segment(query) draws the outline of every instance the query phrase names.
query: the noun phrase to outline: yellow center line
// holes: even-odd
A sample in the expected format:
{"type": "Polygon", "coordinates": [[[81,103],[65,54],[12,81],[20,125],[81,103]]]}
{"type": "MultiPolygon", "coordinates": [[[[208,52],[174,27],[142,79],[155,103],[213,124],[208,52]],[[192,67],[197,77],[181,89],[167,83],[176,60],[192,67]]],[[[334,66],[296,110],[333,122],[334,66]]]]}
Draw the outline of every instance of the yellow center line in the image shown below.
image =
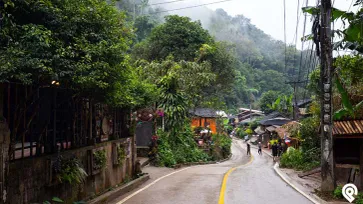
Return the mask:
{"type": "Polygon", "coordinates": [[[219,200],[218,204],[224,204],[225,196],[226,187],[228,176],[237,168],[241,167],[246,166],[252,163],[254,159],[253,155],[251,155],[250,160],[248,163],[237,166],[230,169],[224,176],[220,192],[219,200]]]}

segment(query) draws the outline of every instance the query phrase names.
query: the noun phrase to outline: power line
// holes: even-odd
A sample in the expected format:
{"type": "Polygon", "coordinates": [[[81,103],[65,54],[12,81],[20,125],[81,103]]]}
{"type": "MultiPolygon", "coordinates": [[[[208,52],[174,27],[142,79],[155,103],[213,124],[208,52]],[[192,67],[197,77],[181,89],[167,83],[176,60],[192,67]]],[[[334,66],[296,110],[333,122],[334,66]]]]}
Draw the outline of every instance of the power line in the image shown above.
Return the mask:
{"type": "Polygon", "coordinates": [[[286,37],[286,0],[283,0],[283,4],[284,16],[284,35],[285,51],[285,72],[287,72],[287,46],[286,42],[287,44],[286,37]]]}
{"type": "Polygon", "coordinates": [[[293,40],[293,43],[295,39],[295,46],[297,42],[298,24],[299,26],[299,24],[302,13],[303,12],[300,12],[300,0],[298,0],[297,11],[297,19],[296,28],[292,42],[293,40]],[[300,15],[298,14],[300,13],[300,15]]]}
{"type": "MultiPolygon", "coordinates": [[[[300,78],[301,71],[302,65],[302,58],[304,46],[304,44],[302,41],[301,50],[300,61],[300,65],[298,75],[298,81],[300,78]]],[[[306,15],[304,15],[304,23],[303,32],[303,36],[305,36],[306,24],[306,15]]],[[[306,8],[308,5],[308,0],[306,0],[306,8]]]]}
{"type": "Polygon", "coordinates": [[[213,4],[221,3],[226,2],[233,1],[235,0],[225,0],[221,1],[214,2],[203,4],[192,6],[180,8],[168,10],[161,11],[150,13],[148,14],[150,15],[155,14],[168,12],[173,11],[182,10],[186,9],[199,7],[213,4]]]}
{"type": "MultiPolygon", "coordinates": [[[[296,46],[297,46],[297,37],[298,29],[300,18],[299,13],[302,14],[298,11],[300,11],[300,0],[298,0],[297,7],[297,17],[296,28],[293,40],[293,42],[295,46],[295,51],[296,51],[294,55],[293,60],[295,63],[297,52],[298,54],[298,50],[296,46]]],[[[295,77],[295,67],[294,65],[293,73],[293,77],[295,77]]],[[[294,85],[294,91],[296,87],[294,85]]],[[[299,80],[299,78],[296,79],[299,80]]],[[[306,15],[305,18],[306,20],[306,15]]]]}
{"type": "Polygon", "coordinates": [[[162,2],[157,3],[149,4],[149,6],[160,5],[173,3],[177,2],[186,1],[188,0],[172,0],[174,1],[162,2]]]}

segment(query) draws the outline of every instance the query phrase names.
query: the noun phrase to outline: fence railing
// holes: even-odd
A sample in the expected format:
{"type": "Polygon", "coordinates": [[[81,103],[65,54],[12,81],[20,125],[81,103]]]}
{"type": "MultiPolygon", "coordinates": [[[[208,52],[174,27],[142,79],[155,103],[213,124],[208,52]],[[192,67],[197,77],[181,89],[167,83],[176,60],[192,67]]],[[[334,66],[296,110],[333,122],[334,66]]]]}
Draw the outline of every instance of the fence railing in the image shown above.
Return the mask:
{"type": "Polygon", "coordinates": [[[79,96],[73,90],[53,87],[26,86],[14,83],[1,84],[2,101],[3,115],[9,127],[11,135],[10,157],[12,160],[41,155],[55,153],[59,147],[62,151],[91,145],[113,139],[117,139],[129,136],[129,111],[118,108],[112,108],[107,105],[99,103],[88,98],[79,96]]]}

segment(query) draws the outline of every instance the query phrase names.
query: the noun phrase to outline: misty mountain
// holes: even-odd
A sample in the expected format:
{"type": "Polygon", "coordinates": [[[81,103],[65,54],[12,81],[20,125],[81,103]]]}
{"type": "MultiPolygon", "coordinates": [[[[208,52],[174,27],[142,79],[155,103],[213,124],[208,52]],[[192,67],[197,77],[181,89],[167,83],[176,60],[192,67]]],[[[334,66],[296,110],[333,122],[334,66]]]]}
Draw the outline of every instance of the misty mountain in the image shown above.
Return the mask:
{"type": "MultiPolygon", "coordinates": [[[[237,77],[234,90],[224,96],[231,106],[242,106],[249,103],[248,88],[258,89],[255,100],[265,92],[271,90],[280,92],[284,94],[291,94],[293,90],[292,86],[285,82],[294,81],[301,81],[305,80],[308,74],[316,65],[310,62],[316,57],[311,50],[298,51],[295,45],[291,45],[285,46],[284,42],[274,39],[263,31],[251,23],[251,20],[242,15],[232,16],[222,9],[212,10],[204,6],[177,10],[179,9],[202,4],[194,2],[192,5],[190,1],[179,1],[163,0],[143,1],[135,6],[135,11],[131,0],[124,0],[123,2],[131,2],[131,7],[125,9],[132,15],[138,16],[136,23],[143,28],[150,27],[149,32],[153,26],[163,23],[163,18],[168,15],[175,15],[186,16],[190,18],[194,21],[200,21],[202,26],[218,41],[223,41],[228,43],[234,49],[230,49],[233,53],[239,64],[236,70],[237,77]],[[146,16],[149,20],[149,22],[144,21],[146,16]],[[143,19],[143,21],[138,20],[143,19]]],[[[305,83],[300,83],[300,92],[304,92],[305,83]]],[[[148,36],[145,32],[141,36],[148,36]]]]}

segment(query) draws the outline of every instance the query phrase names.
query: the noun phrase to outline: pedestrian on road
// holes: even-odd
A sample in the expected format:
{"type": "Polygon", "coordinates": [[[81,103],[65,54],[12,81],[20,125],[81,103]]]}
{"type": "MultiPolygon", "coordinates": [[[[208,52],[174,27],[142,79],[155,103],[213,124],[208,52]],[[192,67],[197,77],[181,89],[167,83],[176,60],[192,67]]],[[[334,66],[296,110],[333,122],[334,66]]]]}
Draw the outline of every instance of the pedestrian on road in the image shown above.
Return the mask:
{"type": "Polygon", "coordinates": [[[277,156],[277,144],[275,143],[272,145],[272,150],[273,160],[274,162],[277,156]]]}
{"type": "Polygon", "coordinates": [[[261,155],[262,155],[262,146],[260,141],[258,144],[258,154],[261,155]]]}
{"type": "Polygon", "coordinates": [[[251,155],[250,150],[250,145],[251,144],[247,143],[247,155],[251,155]]]}

